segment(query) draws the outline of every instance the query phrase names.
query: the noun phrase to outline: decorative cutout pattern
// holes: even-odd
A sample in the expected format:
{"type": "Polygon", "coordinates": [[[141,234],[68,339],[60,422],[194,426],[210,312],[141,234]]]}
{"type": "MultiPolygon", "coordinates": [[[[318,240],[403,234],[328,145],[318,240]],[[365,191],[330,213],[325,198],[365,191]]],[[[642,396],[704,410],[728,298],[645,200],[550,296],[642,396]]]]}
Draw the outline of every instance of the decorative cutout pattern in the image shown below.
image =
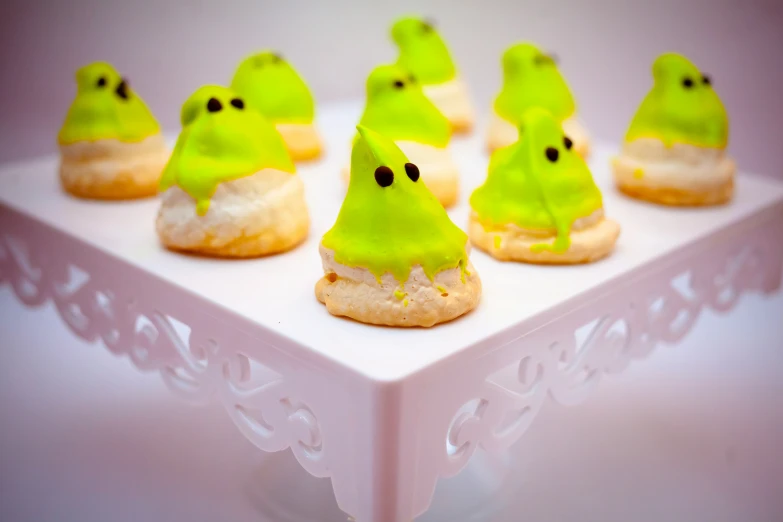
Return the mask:
{"type": "Polygon", "coordinates": [[[302,465],[314,476],[327,476],[328,468],[324,460],[324,449],[319,421],[311,407],[296,398],[296,393],[282,376],[260,362],[210,336],[206,327],[190,328],[157,308],[154,300],[144,301],[142,291],[138,297],[127,293],[98,271],[94,273],[46,252],[43,244],[31,241],[25,242],[0,230],[0,283],[9,283],[18,299],[26,306],[37,307],[51,300],[63,321],[76,336],[88,342],[101,341],[112,354],[128,357],[135,367],[143,371],[158,371],[166,384],[174,393],[192,403],[205,404],[217,398],[244,435],[263,451],[279,451],[290,447],[302,465]]]}
{"type": "Polygon", "coordinates": [[[775,239],[775,223],[731,243],[703,253],[689,261],[686,268],[680,265],[658,275],[634,282],[633,292],[615,291],[573,311],[555,321],[488,354],[484,366],[484,378],[473,369],[470,373],[480,378],[474,386],[460,385],[473,392],[458,409],[447,430],[445,459],[440,474],[448,477],[462,469],[478,446],[492,452],[504,450],[520,438],[530,425],[548,396],[565,405],[575,404],[584,400],[603,375],[620,372],[633,360],[645,357],[660,343],[673,344],[679,342],[690,330],[704,309],[726,312],[735,306],[742,293],[752,291],[771,293],[779,288],[783,261],[783,244],[775,239]]]}

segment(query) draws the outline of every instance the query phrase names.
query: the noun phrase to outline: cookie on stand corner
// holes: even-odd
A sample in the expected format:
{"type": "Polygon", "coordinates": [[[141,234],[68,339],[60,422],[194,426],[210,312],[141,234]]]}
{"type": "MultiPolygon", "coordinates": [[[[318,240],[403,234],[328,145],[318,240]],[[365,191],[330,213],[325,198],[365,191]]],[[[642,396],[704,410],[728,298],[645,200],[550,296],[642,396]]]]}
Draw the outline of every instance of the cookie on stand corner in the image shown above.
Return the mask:
{"type": "Polygon", "coordinates": [[[60,158],[59,177],[64,190],[77,197],[112,200],[148,197],[156,194],[159,178],[169,156],[169,151],[161,134],[159,125],[143,101],[111,64],[96,62],[80,68],[76,73],[77,93],[58,135],[60,158]]]}
{"type": "Polygon", "coordinates": [[[728,143],[729,125],[726,111],[712,84],[712,80],[685,57],[671,52],[657,57],[652,69],[654,84],[639,108],[630,125],[621,152],[612,162],[614,178],[619,190],[632,197],[664,205],[685,206],[717,205],[728,202],[733,194],[736,164],[725,152],[728,143]]]}
{"type": "Polygon", "coordinates": [[[161,179],[162,202],[155,225],[161,242],[172,250],[221,257],[254,257],[283,252],[293,248],[306,238],[309,227],[309,217],[304,196],[304,186],[278,132],[259,112],[249,109],[241,96],[226,87],[206,86],[197,90],[183,105],[181,115],[182,130],[161,179]]]}
{"type": "Polygon", "coordinates": [[[334,226],[323,237],[319,248],[325,275],[316,283],[315,294],[332,315],[348,317],[368,324],[410,327],[418,326],[427,327],[457,318],[476,307],[481,296],[481,282],[469,259],[470,248],[467,235],[451,222],[443,207],[421,181],[419,170],[393,141],[360,124],[352,152],[350,181],[347,193],[334,226]]]}
{"type": "Polygon", "coordinates": [[[492,155],[485,183],[474,191],[470,199],[472,210],[469,220],[469,233],[472,244],[500,260],[544,264],[572,264],[593,262],[609,255],[612,251],[620,232],[620,225],[604,216],[602,196],[585,162],[574,149],[574,142],[555,118],[543,108],[532,108],[527,111],[521,120],[522,130],[517,143],[498,150],[492,155]]]}

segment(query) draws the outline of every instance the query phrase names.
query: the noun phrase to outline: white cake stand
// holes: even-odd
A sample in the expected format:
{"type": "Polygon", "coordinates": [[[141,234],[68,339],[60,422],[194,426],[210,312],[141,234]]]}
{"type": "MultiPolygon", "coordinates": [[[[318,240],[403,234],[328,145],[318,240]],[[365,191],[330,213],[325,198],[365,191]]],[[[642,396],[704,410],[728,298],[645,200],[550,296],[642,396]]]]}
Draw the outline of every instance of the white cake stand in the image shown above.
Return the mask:
{"type": "MultiPolygon", "coordinates": [[[[290,450],[308,474],[332,479],[308,485],[290,475],[304,489],[332,488],[340,510],[361,522],[409,521],[430,509],[439,479],[465,472],[482,488],[448,481],[464,502],[499,493],[504,451],[524,434],[549,396],[564,405],[582,401],[605,374],[620,371],[661,343],[677,343],[689,330],[704,307],[726,312],[744,291],[773,292],[780,288],[783,265],[783,184],[744,174],[739,177],[734,201],[725,207],[671,210],[618,196],[611,185],[607,163],[614,149],[598,144],[590,163],[603,192],[607,214],[621,223],[623,231],[615,253],[601,263],[574,267],[547,267],[498,262],[476,250],[471,256],[485,287],[479,308],[459,320],[430,329],[394,329],[373,327],[333,317],[314,299],[313,286],[322,273],[316,245],[334,220],[345,190],[339,174],[360,108],[355,102],[323,108],[319,122],[330,153],[324,160],[301,167],[313,220],[311,238],[294,252],[259,260],[229,261],[178,255],[159,247],[153,227],[158,201],[105,203],[76,200],[59,191],[56,156],[0,167],[0,283],[10,284],[22,304],[35,307],[51,300],[70,329],[85,341],[101,339],[111,353],[128,357],[139,370],[158,372],[172,392],[195,404],[219,401],[242,433],[262,451],[290,450]],[[481,459],[470,459],[481,448],[481,459]]],[[[487,162],[481,132],[456,141],[452,147],[464,178],[461,204],[450,213],[457,225],[467,224],[467,195],[484,177],[487,162]]],[[[262,504],[278,486],[260,479],[255,500],[262,504]]]]}

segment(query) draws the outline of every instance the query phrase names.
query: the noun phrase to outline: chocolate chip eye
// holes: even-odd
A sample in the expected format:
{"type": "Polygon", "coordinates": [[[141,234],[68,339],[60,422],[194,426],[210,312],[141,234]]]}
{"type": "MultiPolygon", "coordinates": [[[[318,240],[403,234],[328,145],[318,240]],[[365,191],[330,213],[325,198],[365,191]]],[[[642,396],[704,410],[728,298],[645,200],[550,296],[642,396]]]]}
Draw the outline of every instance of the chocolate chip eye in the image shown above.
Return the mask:
{"type": "Polygon", "coordinates": [[[401,80],[396,80],[393,85],[394,85],[395,88],[400,89],[404,87],[404,82],[401,80]]]}
{"type": "Polygon", "coordinates": [[[102,76],[98,79],[97,84],[97,86],[100,87],[105,87],[107,83],[106,77],[102,76]]]}
{"type": "Polygon", "coordinates": [[[232,106],[238,109],[244,109],[245,105],[242,99],[238,98],[233,98],[230,102],[232,106]]]}
{"type": "Polygon", "coordinates": [[[419,168],[415,164],[411,163],[405,163],[405,169],[407,174],[410,179],[415,182],[419,179],[420,175],[419,168]]]}
{"type": "Polygon", "coordinates": [[[429,33],[433,31],[433,25],[432,21],[428,20],[429,21],[423,21],[421,25],[422,31],[422,32],[427,33],[429,33]]]}
{"type": "Polygon", "coordinates": [[[123,78],[120,83],[116,86],[115,92],[117,96],[124,100],[129,100],[128,84],[127,80],[123,78]]]}
{"type": "Polygon", "coordinates": [[[283,59],[282,55],[278,53],[274,53],[272,56],[272,62],[275,63],[280,63],[284,60],[283,59]]]}
{"type": "Polygon", "coordinates": [[[222,109],[222,105],[219,100],[213,97],[208,100],[207,106],[207,110],[210,112],[218,112],[222,109]]]}
{"type": "Polygon", "coordinates": [[[375,179],[379,186],[383,187],[387,187],[392,184],[394,179],[394,175],[391,169],[387,166],[379,166],[375,171],[375,179]]]}
{"type": "Polygon", "coordinates": [[[693,80],[689,77],[685,77],[682,82],[682,85],[687,89],[688,89],[692,88],[694,84],[693,80]]]}
{"type": "Polygon", "coordinates": [[[559,152],[556,148],[552,147],[549,147],[545,149],[545,154],[548,160],[553,163],[557,161],[559,156],[559,152]]]}
{"type": "Polygon", "coordinates": [[[567,136],[565,136],[563,140],[565,148],[568,150],[571,150],[573,143],[571,139],[567,136]]]}
{"type": "Polygon", "coordinates": [[[706,74],[702,76],[702,82],[703,84],[708,86],[711,85],[711,78],[706,74]]]}

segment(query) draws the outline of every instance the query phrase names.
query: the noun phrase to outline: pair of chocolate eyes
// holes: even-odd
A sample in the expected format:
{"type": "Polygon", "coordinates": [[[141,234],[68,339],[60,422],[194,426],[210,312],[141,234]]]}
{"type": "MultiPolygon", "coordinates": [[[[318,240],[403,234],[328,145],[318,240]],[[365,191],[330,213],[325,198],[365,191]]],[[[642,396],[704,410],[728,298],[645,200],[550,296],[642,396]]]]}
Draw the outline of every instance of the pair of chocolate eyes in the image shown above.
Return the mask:
{"type": "Polygon", "coordinates": [[[255,61],[255,65],[258,67],[262,67],[267,62],[275,64],[281,63],[283,61],[283,57],[279,54],[276,53],[271,55],[267,58],[262,57],[258,57],[255,61]]]}
{"type": "Polygon", "coordinates": [[[553,53],[548,54],[539,54],[535,56],[534,61],[535,65],[543,65],[556,64],[560,61],[557,55],[553,53]]]}
{"type": "MultiPolygon", "coordinates": [[[[547,147],[545,150],[545,155],[549,161],[553,163],[557,161],[559,157],[559,152],[557,148],[553,147],[547,147]]],[[[573,146],[573,142],[569,137],[565,136],[563,140],[564,145],[567,150],[571,150],[573,146]]]]}
{"type": "MultiPolygon", "coordinates": [[[[405,85],[405,81],[403,80],[398,80],[400,79],[393,81],[393,86],[398,89],[402,89],[405,85]]],[[[415,83],[416,79],[414,75],[409,75],[407,79],[409,83],[415,83]]]]}
{"type": "MultiPolygon", "coordinates": [[[[221,102],[216,98],[213,97],[208,100],[207,105],[207,110],[210,112],[219,112],[223,107],[221,102]]],[[[244,103],[242,99],[238,98],[234,98],[229,102],[232,106],[238,109],[244,109],[244,103]]]]}
{"type": "MultiPolygon", "coordinates": [[[[100,88],[107,86],[108,82],[107,78],[104,76],[102,76],[97,79],[96,85],[100,88]]],[[[128,83],[126,79],[122,78],[120,85],[124,84],[126,86],[122,88],[126,88],[128,83]]]]}
{"type": "MultiPolygon", "coordinates": [[[[384,188],[390,186],[394,180],[394,172],[387,166],[380,166],[375,171],[375,179],[379,186],[384,187],[384,188]]],[[[407,175],[414,183],[419,179],[420,175],[418,167],[414,164],[410,163],[406,163],[404,167],[407,175]]]]}
{"type": "MultiPolygon", "coordinates": [[[[119,97],[124,100],[129,100],[128,83],[126,79],[122,78],[120,82],[116,87],[114,93],[119,97]]],[[[96,83],[99,88],[103,88],[106,87],[108,82],[105,76],[100,76],[96,83]]]]}
{"type": "MultiPolygon", "coordinates": [[[[695,83],[691,77],[686,76],[682,81],[682,85],[687,89],[689,89],[693,87],[695,83]]],[[[711,85],[711,78],[706,75],[702,75],[701,80],[704,85],[707,86],[711,85]]]]}

